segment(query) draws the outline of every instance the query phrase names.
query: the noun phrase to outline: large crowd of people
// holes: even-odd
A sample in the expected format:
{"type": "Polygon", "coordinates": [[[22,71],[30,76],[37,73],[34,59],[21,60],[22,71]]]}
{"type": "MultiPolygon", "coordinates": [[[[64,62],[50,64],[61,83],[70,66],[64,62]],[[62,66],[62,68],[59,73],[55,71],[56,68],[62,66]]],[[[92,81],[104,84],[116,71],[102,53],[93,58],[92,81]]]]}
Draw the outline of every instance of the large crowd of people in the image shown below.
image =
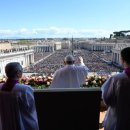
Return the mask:
{"type": "Polygon", "coordinates": [[[110,53],[102,51],[95,51],[92,53],[98,56],[96,57],[100,57],[99,58],[109,62],[110,61],[112,60],[112,53],[108,52],[110,53]]]}
{"type": "Polygon", "coordinates": [[[85,65],[88,67],[90,72],[98,72],[102,70],[108,72],[118,72],[119,70],[118,68],[112,65],[110,65],[102,61],[104,60],[101,59],[104,59],[108,61],[111,61],[112,55],[112,53],[108,53],[92,51],[84,50],[74,50],[74,51],[67,49],[61,49],[63,50],[58,50],[53,53],[53,54],[46,58],[43,57],[50,55],[48,53],[44,52],[41,54],[36,53],[34,54],[35,60],[36,61],[43,58],[44,60],[41,61],[36,64],[32,65],[24,70],[24,72],[38,73],[47,74],[52,74],[58,69],[64,66],[64,62],[63,61],[65,56],[69,54],[73,54],[76,60],[75,59],[75,63],[77,63],[77,58],[78,56],[82,56],[84,60],[85,65]]]}
{"type": "Polygon", "coordinates": [[[36,62],[44,58],[53,52],[35,52],[34,55],[34,61],[36,62]]]}

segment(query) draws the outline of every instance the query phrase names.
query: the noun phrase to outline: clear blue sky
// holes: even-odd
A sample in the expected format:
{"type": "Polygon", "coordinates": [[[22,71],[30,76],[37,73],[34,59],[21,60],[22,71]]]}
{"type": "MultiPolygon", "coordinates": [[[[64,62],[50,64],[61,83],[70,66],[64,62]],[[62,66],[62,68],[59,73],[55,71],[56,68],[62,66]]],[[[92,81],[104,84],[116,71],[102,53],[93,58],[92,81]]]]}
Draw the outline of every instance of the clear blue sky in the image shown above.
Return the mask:
{"type": "Polygon", "coordinates": [[[0,38],[13,37],[71,37],[73,34],[73,37],[102,37],[104,36],[109,37],[109,34],[115,31],[126,30],[130,30],[130,0],[0,0],[0,38]]]}

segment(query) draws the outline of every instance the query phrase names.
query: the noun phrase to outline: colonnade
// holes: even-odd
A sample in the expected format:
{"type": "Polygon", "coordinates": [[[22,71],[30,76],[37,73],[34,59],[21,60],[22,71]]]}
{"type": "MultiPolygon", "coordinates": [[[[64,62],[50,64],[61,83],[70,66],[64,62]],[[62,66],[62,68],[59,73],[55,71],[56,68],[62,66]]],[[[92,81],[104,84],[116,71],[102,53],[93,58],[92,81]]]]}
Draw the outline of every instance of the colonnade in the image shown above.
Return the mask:
{"type": "Polygon", "coordinates": [[[54,51],[54,47],[49,45],[50,46],[46,45],[37,45],[39,46],[34,46],[31,48],[35,51],[33,52],[53,52],[54,51]]]}
{"type": "Polygon", "coordinates": [[[34,52],[31,48],[30,50],[19,51],[7,53],[0,53],[0,74],[5,74],[4,69],[5,69],[5,65],[10,62],[19,62],[22,66],[23,68],[29,66],[29,65],[34,63],[34,52]]]}

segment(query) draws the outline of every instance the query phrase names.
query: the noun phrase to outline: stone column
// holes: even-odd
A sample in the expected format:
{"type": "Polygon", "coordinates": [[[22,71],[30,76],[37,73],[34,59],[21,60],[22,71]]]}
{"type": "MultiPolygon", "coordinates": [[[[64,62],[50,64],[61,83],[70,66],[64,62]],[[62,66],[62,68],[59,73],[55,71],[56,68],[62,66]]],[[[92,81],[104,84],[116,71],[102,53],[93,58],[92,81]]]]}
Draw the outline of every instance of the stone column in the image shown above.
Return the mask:
{"type": "Polygon", "coordinates": [[[27,61],[27,55],[25,55],[25,66],[28,66],[27,61]]]}
{"type": "Polygon", "coordinates": [[[28,55],[26,55],[26,64],[28,67],[28,55]]]}
{"type": "Polygon", "coordinates": [[[34,63],[34,53],[32,53],[31,56],[31,63],[34,63]]]}
{"type": "Polygon", "coordinates": [[[30,61],[29,56],[28,54],[28,65],[30,65],[30,61]]]}

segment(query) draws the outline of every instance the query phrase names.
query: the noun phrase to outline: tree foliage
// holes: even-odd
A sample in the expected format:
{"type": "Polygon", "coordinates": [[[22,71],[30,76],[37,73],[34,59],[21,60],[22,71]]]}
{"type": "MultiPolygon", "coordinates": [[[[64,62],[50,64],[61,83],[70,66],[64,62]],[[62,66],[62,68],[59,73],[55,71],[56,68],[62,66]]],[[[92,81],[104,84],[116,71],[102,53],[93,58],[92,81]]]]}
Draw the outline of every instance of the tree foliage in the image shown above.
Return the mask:
{"type": "Polygon", "coordinates": [[[29,45],[33,43],[29,40],[23,40],[25,39],[18,41],[18,44],[23,45],[29,45]]]}

